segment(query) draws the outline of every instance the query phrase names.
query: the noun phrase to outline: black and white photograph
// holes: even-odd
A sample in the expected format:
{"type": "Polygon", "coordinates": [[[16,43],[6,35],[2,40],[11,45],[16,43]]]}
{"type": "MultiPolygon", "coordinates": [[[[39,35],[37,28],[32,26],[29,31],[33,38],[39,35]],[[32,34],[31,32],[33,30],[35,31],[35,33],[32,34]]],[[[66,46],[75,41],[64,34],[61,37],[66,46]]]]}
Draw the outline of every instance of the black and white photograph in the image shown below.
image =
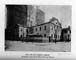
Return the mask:
{"type": "Polygon", "coordinates": [[[23,5],[19,4],[21,5],[16,4],[10,5],[12,4],[6,4],[5,7],[5,18],[6,16],[5,21],[5,44],[4,48],[5,46],[4,50],[7,51],[23,51],[27,52],[25,51],[38,52],[71,52],[71,27],[72,29],[71,23],[72,19],[71,16],[72,10],[71,12],[72,6],[70,5],[23,5]]]}

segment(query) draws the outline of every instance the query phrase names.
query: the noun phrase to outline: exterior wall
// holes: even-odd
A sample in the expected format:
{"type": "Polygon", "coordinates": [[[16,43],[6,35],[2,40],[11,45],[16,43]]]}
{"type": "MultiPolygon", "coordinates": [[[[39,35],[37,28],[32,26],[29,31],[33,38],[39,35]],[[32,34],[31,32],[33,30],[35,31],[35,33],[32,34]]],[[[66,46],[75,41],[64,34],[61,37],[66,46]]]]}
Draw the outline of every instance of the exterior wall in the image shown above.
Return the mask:
{"type": "Polygon", "coordinates": [[[56,25],[49,23],[47,24],[42,25],[35,27],[34,28],[34,33],[32,34],[38,34],[43,36],[44,38],[45,36],[44,35],[46,34],[46,37],[51,37],[54,41],[55,37],[53,36],[55,35],[55,31],[54,26],[56,25]],[[45,31],[45,27],[46,25],[46,29],[45,31]],[[41,26],[41,30],[40,32],[40,28],[41,26]],[[37,32],[36,30],[37,28],[37,32]]]}
{"type": "Polygon", "coordinates": [[[71,34],[69,30],[68,29],[67,33],[64,33],[63,36],[64,41],[71,40],[71,34]]]}
{"type": "Polygon", "coordinates": [[[61,39],[62,37],[61,41],[71,41],[71,31],[70,27],[66,27],[68,28],[63,28],[61,34],[61,39]]]}
{"type": "Polygon", "coordinates": [[[42,24],[43,22],[44,24],[45,16],[45,15],[43,11],[37,8],[37,6],[28,5],[28,8],[27,13],[28,11],[27,19],[28,23],[27,21],[28,28],[29,27],[42,24]]]}
{"type": "Polygon", "coordinates": [[[61,32],[61,28],[60,27],[56,25],[51,23],[47,23],[47,24],[40,25],[32,27],[33,29],[33,34],[37,35],[41,35],[43,37],[49,37],[54,40],[57,39],[55,40],[60,40],[61,32]],[[46,25],[46,30],[45,28],[46,25]],[[41,26],[41,31],[40,29],[41,26]]]}
{"type": "MultiPolygon", "coordinates": [[[[6,5],[6,9],[8,10],[6,11],[7,13],[6,16],[7,16],[7,26],[6,26],[6,29],[8,32],[5,35],[9,35],[9,37],[11,40],[15,40],[16,39],[18,40],[17,38],[19,38],[19,36],[21,36],[22,33],[21,32],[19,32],[19,27],[17,26],[18,28],[16,28],[16,26],[18,24],[22,25],[22,26],[27,26],[27,5],[6,5]],[[8,30],[10,30],[8,31],[8,30]],[[10,31],[10,32],[9,32],[10,31]]],[[[20,28],[21,29],[21,28],[20,28]]],[[[7,40],[8,40],[8,39],[7,40]]]]}
{"type": "Polygon", "coordinates": [[[36,17],[36,21],[37,25],[39,25],[43,23],[44,23],[45,18],[45,14],[42,10],[38,9],[37,10],[36,14],[37,12],[36,17]]]}
{"type": "Polygon", "coordinates": [[[60,40],[61,34],[61,28],[59,26],[57,29],[57,40],[60,40]]]}
{"type": "Polygon", "coordinates": [[[54,36],[55,32],[54,25],[50,23],[50,37],[54,40],[55,39],[54,36]]]}
{"type": "Polygon", "coordinates": [[[21,37],[22,39],[23,35],[23,27],[20,26],[19,29],[19,37],[21,37]]]}
{"type": "Polygon", "coordinates": [[[61,25],[59,21],[57,21],[59,20],[54,17],[49,21],[54,24],[54,28],[53,26],[54,30],[53,29],[54,33],[53,36],[54,34],[54,38],[52,39],[60,40],[61,36],[61,25]]]}
{"type": "Polygon", "coordinates": [[[24,27],[19,25],[19,32],[18,30],[19,34],[18,34],[20,39],[21,36],[21,38],[26,37],[26,33],[27,35],[26,30],[27,28],[24,27]]]}
{"type": "Polygon", "coordinates": [[[67,39],[71,40],[71,33],[68,29],[67,35],[67,39]]]}
{"type": "Polygon", "coordinates": [[[27,35],[26,30],[28,28],[24,28],[24,34],[23,32],[24,37],[26,37],[26,33],[27,35]]]}
{"type": "Polygon", "coordinates": [[[7,11],[7,20],[8,28],[15,26],[17,24],[25,25],[26,27],[27,21],[27,6],[25,5],[6,5],[7,11]]]}
{"type": "Polygon", "coordinates": [[[50,33],[50,24],[46,24],[44,25],[40,25],[40,26],[34,27],[34,33],[33,34],[43,35],[41,36],[46,37],[48,37],[50,33]],[[45,30],[45,25],[46,27],[46,28],[45,30]],[[40,29],[41,26],[41,30],[40,29]],[[37,28],[37,32],[36,30],[37,28]],[[44,36],[45,35],[47,36],[44,36]]]}
{"type": "Polygon", "coordinates": [[[30,18],[32,22],[31,22],[33,27],[34,26],[36,25],[36,9],[33,5],[32,14],[30,18]]]}
{"type": "Polygon", "coordinates": [[[19,36],[19,27],[20,26],[16,25],[14,27],[6,29],[5,32],[5,40],[18,40],[19,36]]]}
{"type": "Polygon", "coordinates": [[[27,23],[28,27],[35,26],[36,24],[36,10],[35,6],[29,5],[28,4],[28,8],[27,13],[28,11],[27,20],[28,22],[27,23]]]}

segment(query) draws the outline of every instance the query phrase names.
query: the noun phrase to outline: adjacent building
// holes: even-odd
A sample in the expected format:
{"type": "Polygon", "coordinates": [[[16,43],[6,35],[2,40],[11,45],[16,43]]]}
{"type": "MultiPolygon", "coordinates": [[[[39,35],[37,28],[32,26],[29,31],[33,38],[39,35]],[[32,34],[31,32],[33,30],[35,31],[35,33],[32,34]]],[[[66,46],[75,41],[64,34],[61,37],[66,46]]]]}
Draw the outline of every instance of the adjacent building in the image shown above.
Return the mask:
{"type": "Polygon", "coordinates": [[[40,25],[40,24],[44,23],[45,19],[45,14],[41,9],[37,8],[36,17],[36,25],[40,25]]]}
{"type": "Polygon", "coordinates": [[[27,24],[27,5],[6,5],[7,12],[6,16],[7,14],[6,18],[7,17],[6,21],[7,19],[7,28],[10,28],[16,25],[16,24],[20,24],[26,26],[27,24]]]}
{"type": "Polygon", "coordinates": [[[61,36],[61,41],[71,41],[71,30],[70,26],[66,28],[64,28],[62,29],[61,36]]]}
{"type": "Polygon", "coordinates": [[[7,12],[6,17],[7,17],[6,21],[7,19],[6,24],[7,24],[5,32],[5,39],[8,40],[9,39],[10,40],[14,39],[14,40],[20,37],[21,36],[19,35],[24,33],[20,33],[19,30],[20,29],[22,28],[19,26],[18,25],[18,24],[22,26],[25,27],[27,26],[27,5],[6,5],[6,14],[7,12]]]}
{"type": "Polygon", "coordinates": [[[39,6],[28,5],[27,8],[27,26],[29,27],[42,24],[43,22],[44,24],[45,18],[45,14],[42,10],[37,7],[39,6]]]}
{"type": "Polygon", "coordinates": [[[28,5],[27,8],[27,26],[29,27],[37,25],[36,24],[36,6],[30,5],[28,5]]]}

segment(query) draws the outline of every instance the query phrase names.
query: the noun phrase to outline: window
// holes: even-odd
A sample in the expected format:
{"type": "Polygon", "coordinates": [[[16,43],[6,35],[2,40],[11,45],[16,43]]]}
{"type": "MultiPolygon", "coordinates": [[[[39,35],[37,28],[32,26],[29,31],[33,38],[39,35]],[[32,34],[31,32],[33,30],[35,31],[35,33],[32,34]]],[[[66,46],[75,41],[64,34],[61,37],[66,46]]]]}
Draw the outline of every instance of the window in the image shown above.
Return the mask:
{"type": "Polygon", "coordinates": [[[41,28],[40,26],[40,30],[41,32],[41,28]]]}
{"type": "Polygon", "coordinates": [[[28,35],[28,28],[26,31],[28,35]]]}
{"type": "Polygon", "coordinates": [[[46,34],[44,34],[44,37],[46,37],[46,34]]]}
{"type": "Polygon", "coordinates": [[[37,27],[36,30],[37,32],[37,27]]]}
{"type": "Polygon", "coordinates": [[[44,30],[46,30],[46,26],[44,26],[44,30]]]}
{"type": "Polygon", "coordinates": [[[57,22],[56,23],[57,25],[57,22]]]}

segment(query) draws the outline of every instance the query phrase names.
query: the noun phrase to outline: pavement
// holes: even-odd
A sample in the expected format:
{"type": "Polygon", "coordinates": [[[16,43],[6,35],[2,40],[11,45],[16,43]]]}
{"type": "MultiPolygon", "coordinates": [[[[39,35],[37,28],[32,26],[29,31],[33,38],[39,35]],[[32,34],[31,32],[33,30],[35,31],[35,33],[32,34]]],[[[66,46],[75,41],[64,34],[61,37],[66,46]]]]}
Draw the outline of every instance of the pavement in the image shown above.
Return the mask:
{"type": "Polygon", "coordinates": [[[41,52],[71,52],[71,42],[61,42],[53,43],[55,42],[45,43],[40,43],[32,42],[28,42],[14,41],[6,41],[5,43],[7,44],[5,46],[9,47],[4,51],[28,51],[41,52]]]}

